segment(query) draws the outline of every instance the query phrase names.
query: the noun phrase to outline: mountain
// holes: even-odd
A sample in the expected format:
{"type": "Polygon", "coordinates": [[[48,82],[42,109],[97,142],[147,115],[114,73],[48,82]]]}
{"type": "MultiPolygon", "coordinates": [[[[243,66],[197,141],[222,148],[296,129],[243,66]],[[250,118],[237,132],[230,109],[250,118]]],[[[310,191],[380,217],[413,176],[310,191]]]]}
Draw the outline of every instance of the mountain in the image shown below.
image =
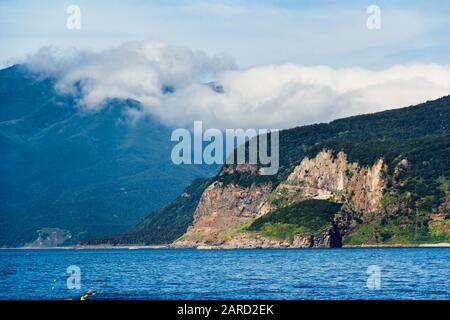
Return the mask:
{"type": "Polygon", "coordinates": [[[32,74],[21,64],[0,71],[0,246],[43,245],[56,245],[76,243],[83,239],[123,232],[134,225],[146,214],[168,203],[196,178],[209,177],[215,174],[218,168],[207,166],[179,166],[172,164],[170,157],[172,145],[170,141],[171,130],[150,117],[133,122],[126,115],[125,108],[140,109],[139,102],[128,100],[111,100],[99,111],[94,113],[83,111],[77,106],[77,97],[60,95],[54,89],[55,80],[32,74]]]}
{"type": "Polygon", "coordinates": [[[280,169],[276,175],[270,176],[259,175],[259,165],[225,165],[217,175],[205,183],[196,182],[191,187],[195,192],[185,192],[190,196],[180,196],[166,207],[147,216],[128,234],[84,242],[94,244],[150,244],[169,243],[176,247],[339,247],[343,245],[384,244],[408,244],[450,242],[450,96],[415,106],[337,120],[329,123],[299,127],[280,131],[280,169]],[[183,229],[179,223],[175,232],[165,235],[174,220],[183,221],[183,229]],[[163,218],[171,213],[171,218],[163,218]]]}
{"type": "Polygon", "coordinates": [[[147,244],[165,244],[170,243],[185,233],[186,230],[193,221],[192,214],[195,210],[203,192],[210,182],[209,179],[196,179],[175,199],[168,205],[145,216],[139,223],[124,234],[110,236],[94,239],[88,239],[81,242],[85,245],[99,245],[104,244],[115,245],[138,244],[144,245],[147,244]]]}

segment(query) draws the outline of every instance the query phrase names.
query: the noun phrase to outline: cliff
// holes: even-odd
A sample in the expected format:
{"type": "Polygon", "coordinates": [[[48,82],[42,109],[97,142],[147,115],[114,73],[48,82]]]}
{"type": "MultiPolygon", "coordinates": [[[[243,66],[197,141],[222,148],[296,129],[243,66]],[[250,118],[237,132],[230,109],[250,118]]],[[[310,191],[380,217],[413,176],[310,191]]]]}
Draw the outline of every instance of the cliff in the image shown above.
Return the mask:
{"type": "MultiPolygon", "coordinates": [[[[353,215],[369,221],[380,211],[383,189],[386,185],[384,178],[387,168],[382,159],[377,160],[372,166],[362,167],[356,163],[348,162],[345,152],[339,152],[335,157],[330,150],[322,150],[313,158],[305,157],[294,169],[290,175],[275,188],[270,183],[254,184],[246,188],[232,184],[228,185],[215,181],[204,191],[194,214],[194,221],[185,234],[172,245],[176,247],[199,247],[218,246],[226,248],[269,247],[337,247],[341,245],[344,229],[352,226],[352,220],[339,223],[339,219],[346,215],[345,212],[351,211],[353,215]],[[333,218],[315,235],[304,230],[297,228],[286,237],[276,237],[264,236],[264,232],[254,232],[247,228],[249,223],[260,217],[264,216],[282,208],[287,208],[295,204],[309,199],[328,200],[344,205],[334,213],[333,218]]],[[[227,168],[228,173],[232,172],[227,168]]]]}
{"type": "Polygon", "coordinates": [[[320,125],[281,131],[280,153],[282,166],[277,176],[270,178],[258,176],[258,168],[250,166],[225,166],[208,188],[203,193],[193,216],[193,222],[185,234],[173,243],[173,247],[220,247],[224,248],[287,247],[339,247],[343,245],[436,243],[450,241],[449,180],[450,163],[449,114],[450,107],[449,98],[444,98],[413,107],[335,121],[324,127],[320,125]]]}
{"type": "Polygon", "coordinates": [[[259,165],[225,165],[217,176],[205,183],[204,187],[197,190],[198,197],[185,198],[182,202],[177,200],[162,210],[148,215],[139,225],[148,226],[126,236],[120,235],[112,238],[106,243],[123,244],[137,243],[156,244],[145,241],[148,235],[162,237],[160,230],[170,230],[170,222],[162,216],[176,211],[173,217],[183,217],[185,229],[178,228],[177,236],[165,237],[165,243],[172,242],[173,247],[214,247],[229,248],[282,247],[339,247],[343,245],[377,245],[420,244],[450,242],[450,96],[415,106],[337,120],[327,124],[320,124],[289,129],[280,131],[280,166],[277,174],[270,176],[260,175],[259,165]],[[147,221],[166,221],[158,224],[146,224],[147,221]]]}

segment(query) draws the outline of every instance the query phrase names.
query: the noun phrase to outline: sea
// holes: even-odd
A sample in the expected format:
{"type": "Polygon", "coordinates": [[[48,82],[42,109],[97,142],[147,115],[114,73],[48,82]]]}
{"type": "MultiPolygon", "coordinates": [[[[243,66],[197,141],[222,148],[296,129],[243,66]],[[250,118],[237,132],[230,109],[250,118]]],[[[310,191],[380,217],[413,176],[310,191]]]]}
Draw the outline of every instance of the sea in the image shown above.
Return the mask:
{"type": "Polygon", "coordinates": [[[0,249],[0,299],[39,299],[52,300],[79,299],[89,290],[93,290],[98,294],[90,295],[88,299],[273,299],[279,300],[330,299],[433,299],[450,300],[450,248],[361,248],[315,249],[198,250],[192,249],[124,249],[0,249]]]}

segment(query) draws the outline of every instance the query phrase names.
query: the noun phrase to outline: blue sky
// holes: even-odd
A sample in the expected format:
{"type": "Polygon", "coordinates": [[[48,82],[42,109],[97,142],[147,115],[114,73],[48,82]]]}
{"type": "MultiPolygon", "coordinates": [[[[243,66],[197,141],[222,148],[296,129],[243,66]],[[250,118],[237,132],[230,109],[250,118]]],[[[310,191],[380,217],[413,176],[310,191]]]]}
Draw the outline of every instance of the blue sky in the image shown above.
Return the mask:
{"type": "Polygon", "coordinates": [[[43,46],[50,45],[62,48],[70,47],[98,50],[119,45],[124,42],[134,40],[161,40],[174,45],[180,45],[214,54],[224,52],[234,56],[239,66],[244,67],[276,63],[295,63],[303,65],[327,65],[333,67],[359,66],[374,69],[412,62],[450,64],[450,38],[448,34],[450,27],[450,1],[356,1],[311,1],[120,1],[25,1],[0,1],[0,64],[4,66],[21,60],[43,46]],[[377,4],[381,8],[382,30],[370,30],[366,29],[367,5],[377,4]],[[71,4],[77,4],[81,10],[81,30],[68,30],[66,26],[66,7],[71,4]]]}

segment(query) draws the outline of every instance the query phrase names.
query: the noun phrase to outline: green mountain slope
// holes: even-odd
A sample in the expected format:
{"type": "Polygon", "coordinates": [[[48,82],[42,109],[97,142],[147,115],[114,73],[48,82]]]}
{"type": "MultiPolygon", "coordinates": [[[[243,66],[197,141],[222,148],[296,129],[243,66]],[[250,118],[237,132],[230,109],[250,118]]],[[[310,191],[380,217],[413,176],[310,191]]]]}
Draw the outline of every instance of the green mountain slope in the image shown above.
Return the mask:
{"type": "Polygon", "coordinates": [[[203,192],[209,183],[207,179],[195,179],[191,185],[184,190],[182,194],[175,199],[168,205],[159,210],[152,212],[146,216],[134,227],[124,234],[116,236],[111,236],[102,238],[83,241],[82,244],[91,245],[95,245],[107,243],[112,245],[139,244],[143,245],[148,244],[166,244],[171,242],[181,236],[192,222],[193,218],[192,215],[203,192]]]}
{"type": "MultiPolygon", "coordinates": [[[[355,195],[349,194],[334,195],[335,200],[344,206],[341,212],[332,219],[335,227],[339,227],[344,244],[441,242],[450,241],[449,204],[450,186],[450,96],[415,106],[337,120],[327,124],[319,124],[280,131],[280,170],[276,176],[263,176],[243,170],[224,170],[211,181],[219,184],[222,191],[231,186],[235,190],[249,190],[250,186],[271,185],[273,193],[270,199],[278,197],[273,203],[278,203],[274,210],[253,223],[248,231],[264,230],[261,221],[276,219],[268,222],[277,227],[270,229],[273,235],[284,237],[302,226],[295,223],[292,229],[280,228],[280,224],[291,224],[292,216],[303,219],[302,211],[297,209],[298,204],[282,209],[284,205],[276,193],[277,189],[306,157],[312,159],[325,150],[331,150],[335,159],[342,151],[348,161],[363,169],[374,165],[379,159],[383,159],[382,179],[387,183],[383,186],[380,208],[369,214],[363,210],[353,208],[350,200],[355,195]],[[341,222],[345,219],[352,222],[351,226],[341,222]]],[[[125,237],[117,236],[112,243],[143,243],[154,244],[176,240],[179,233],[164,238],[154,224],[145,222],[150,216],[140,223],[139,232],[134,231],[135,237],[129,235],[125,237]]],[[[199,201],[197,197],[191,197],[190,204],[177,207],[177,218],[194,223],[194,211],[199,201]]],[[[154,219],[163,215],[167,213],[163,210],[155,213],[154,219]]],[[[162,229],[168,226],[159,225],[162,229]]]]}

